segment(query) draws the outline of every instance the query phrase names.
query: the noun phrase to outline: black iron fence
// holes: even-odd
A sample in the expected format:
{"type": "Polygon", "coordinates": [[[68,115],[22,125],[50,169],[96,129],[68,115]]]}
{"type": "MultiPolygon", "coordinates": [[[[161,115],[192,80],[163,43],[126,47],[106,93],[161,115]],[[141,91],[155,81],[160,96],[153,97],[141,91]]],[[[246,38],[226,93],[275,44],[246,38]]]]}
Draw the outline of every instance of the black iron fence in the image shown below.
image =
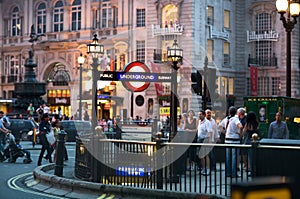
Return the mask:
{"type": "MultiPolygon", "coordinates": [[[[231,184],[239,182],[248,182],[257,176],[267,176],[270,170],[272,175],[289,175],[296,171],[299,166],[299,161],[295,161],[288,172],[284,172],[280,166],[274,164],[272,169],[264,167],[269,165],[265,155],[274,156],[272,150],[272,146],[260,145],[256,143],[251,145],[231,144],[220,144],[165,142],[161,139],[156,142],[142,142],[123,140],[114,140],[102,139],[98,137],[89,138],[77,140],[75,174],[78,178],[106,184],[118,185],[151,189],[156,189],[176,191],[215,194],[225,196],[230,196],[231,188],[231,184]],[[194,150],[194,154],[198,159],[192,156],[194,150]],[[209,158],[204,158],[207,154],[209,158]]],[[[300,154],[300,147],[295,146],[291,147],[286,146],[279,153],[280,147],[274,146],[278,154],[285,156],[284,160],[291,160],[296,156],[300,154]]],[[[276,158],[272,158],[272,163],[276,164],[276,158]]],[[[282,165],[289,163],[285,162],[282,165]]]]}
{"type": "Polygon", "coordinates": [[[209,144],[187,143],[177,143],[160,141],[156,142],[142,142],[123,140],[111,140],[96,137],[92,138],[77,140],[75,174],[77,178],[101,183],[153,189],[171,190],[185,192],[191,192],[224,195],[225,196],[230,195],[230,187],[232,183],[239,182],[247,182],[252,179],[249,162],[248,152],[253,146],[249,145],[209,144]],[[200,157],[196,160],[192,156],[190,151],[196,151],[197,158],[201,152],[205,148],[209,149],[209,159],[205,159],[200,157]],[[226,172],[226,166],[232,168],[234,164],[238,172],[229,175],[226,172]],[[226,147],[229,152],[230,159],[229,164],[225,161],[225,153],[226,147]],[[236,159],[232,159],[232,153],[239,153],[239,151],[244,151],[243,156],[238,155],[236,159]],[[211,164],[206,164],[209,160],[211,164]]]}

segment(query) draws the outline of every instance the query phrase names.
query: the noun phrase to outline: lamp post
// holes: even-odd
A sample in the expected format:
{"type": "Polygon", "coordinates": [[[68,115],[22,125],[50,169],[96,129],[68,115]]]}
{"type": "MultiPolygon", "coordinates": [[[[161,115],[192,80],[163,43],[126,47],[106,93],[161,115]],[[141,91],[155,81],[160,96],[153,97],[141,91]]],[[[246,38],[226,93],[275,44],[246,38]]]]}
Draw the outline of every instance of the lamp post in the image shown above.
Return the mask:
{"type": "Polygon", "coordinates": [[[177,133],[177,109],[178,105],[177,90],[177,74],[179,67],[178,68],[178,63],[182,61],[183,55],[183,50],[179,48],[177,41],[178,40],[174,40],[173,46],[171,47],[172,48],[168,47],[167,52],[167,58],[171,60],[172,64],[172,71],[171,94],[171,102],[170,107],[171,105],[170,114],[170,121],[171,125],[170,140],[174,139],[173,138],[177,133]]]}
{"type": "Polygon", "coordinates": [[[82,53],[80,53],[80,57],[79,55],[78,60],[80,73],[79,88],[79,119],[82,120],[82,64],[83,64],[85,60],[83,56],[82,57],[82,53]]]}
{"type": "Polygon", "coordinates": [[[294,28],[294,27],[297,22],[296,18],[299,16],[300,7],[299,3],[292,3],[292,0],[277,0],[276,3],[277,10],[280,15],[280,20],[281,20],[286,31],[287,38],[286,45],[286,95],[287,97],[291,97],[291,33],[294,28]],[[287,14],[285,18],[285,13],[287,14]],[[293,19],[290,18],[292,17],[293,19]]]}
{"type": "Polygon", "coordinates": [[[94,37],[92,43],[88,44],[87,43],[88,50],[87,54],[91,54],[93,62],[92,63],[92,131],[94,132],[97,125],[97,78],[98,66],[99,62],[98,59],[99,54],[104,54],[104,46],[98,43],[98,41],[97,34],[94,34],[94,37]]]}

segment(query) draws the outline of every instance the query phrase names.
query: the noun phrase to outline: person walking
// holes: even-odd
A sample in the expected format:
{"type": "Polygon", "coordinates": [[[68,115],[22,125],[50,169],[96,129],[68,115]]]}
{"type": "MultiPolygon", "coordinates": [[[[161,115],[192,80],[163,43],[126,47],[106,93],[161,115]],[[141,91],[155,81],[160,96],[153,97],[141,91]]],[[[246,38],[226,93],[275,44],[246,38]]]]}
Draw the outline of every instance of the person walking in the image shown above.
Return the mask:
{"type": "Polygon", "coordinates": [[[281,120],[282,114],[281,112],[277,112],[275,117],[275,121],[272,122],[269,127],[268,134],[268,138],[275,139],[289,139],[289,131],[286,122],[282,121],[281,120]]]}
{"type": "Polygon", "coordinates": [[[32,103],[30,103],[27,109],[27,115],[32,115],[32,117],[35,111],[35,108],[34,108],[32,103]]]}
{"type": "Polygon", "coordinates": [[[47,151],[47,156],[50,164],[51,162],[52,164],[51,152],[50,143],[49,145],[48,141],[46,137],[46,134],[50,132],[51,128],[51,123],[50,125],[49,119],[50,119],[48,114],[47,113],[43,115],[42,120],[39,126],[39,135],[40,143],[42,146],[39,156],[37,164],[39,166],[41,165],[43,156],[45,151],[47,151]]]}
{"type": "MultiPolygon", "coordinates": [[[[225,126],[225,132],[226,130],[225,139],[225,144],[240,144],[240,137],[241,131],[240,131],[243,127],[238,117],[235,116],[237,112],[236,108],[232,105],[229,109],[229,116],[228,116],[222,120],[219,126],[225,126]]],[[[226,150],[226,160],[225,169],[226,177],[237,177],[239,176],[237,172],[237,158],[239,154],[239,150],[237,148],[231,147],[227,147],[226,150]]]]}

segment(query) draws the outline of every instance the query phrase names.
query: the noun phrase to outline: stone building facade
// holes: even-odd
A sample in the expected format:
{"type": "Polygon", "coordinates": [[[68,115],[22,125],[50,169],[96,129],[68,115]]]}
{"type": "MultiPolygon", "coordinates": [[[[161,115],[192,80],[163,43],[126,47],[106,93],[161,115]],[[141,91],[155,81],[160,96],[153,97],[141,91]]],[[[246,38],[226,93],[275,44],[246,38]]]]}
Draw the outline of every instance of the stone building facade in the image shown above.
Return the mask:
{"type": "MultiPolygon", "coordinates": [[[[37,33],[44,34],[34,45],[34,54],[37,65],[36,72],[38,81],[46,83],[47,93],[43,98],[49,103],[52,111],[56,110],[60,106],[64,113],[70,115],[75,114],[78,108],[79,86],[79,72],[77,59],[81,52],[86,58],[83,66],[83,108],[91,112],[91,59],[87,52],[87,45],[96,33],[100,43],[104,45],[105,53],[100,61],[99,68],[105,70],[122,71],[131,61],[140,61],[145,63],[151,72],[163,72],[168,73],[172,70],[166,56],[167,48],[172,46],[174,39],[178,41],[179,47],[183,49],[183,61],[179,69],[178,82],[179,114],[191,109],[197,111],[202,108],[202,97],[193,93],[191,89],[191,73],[200,70],[210,89],[216,83],[218,95],[212,98],[211,107],[217,111],[219,117],[223,117],[226,111],[227,104],[226,98],[234,99],[235,106],[243,106],[243,96],[250,95],[250,65],[258,68],[257,89],[257,95],[276,96],[285,96],[285,43],[286,39],[285,32],[276,9],[274,1],[222,0],[168,0],[69,0],[0,0],[1,15],[0,26],[0,64],[1,72],[0,96],[3,100],[14,98],[14,82],[20,82],[24,77],[24,66],[28,53],[32,46],[28,40],[33,23],[37,33]],[[204,75],[206,57],[208,70],[215,71],[215,75],[204,75]]],[[[158,83],[152,82],[148,88],[141,92],[128,91],[121,82],[116,82],[116,87],[110,90],[111,82],[98,81],[99,96],[98,117],[111,117],[119,114],[123,117],[136,116],[156,118],[164,118],[169,112],[170,83],[166,82],[158,83]],[[102,96],[115,96],[106,98],[102,96]]],[[[299,97],[299,27],[296,25],[292,35],[292,97],[299,97]]],[[[1,108],[10,111],[7,101],[2,101],[1,108]]]]}

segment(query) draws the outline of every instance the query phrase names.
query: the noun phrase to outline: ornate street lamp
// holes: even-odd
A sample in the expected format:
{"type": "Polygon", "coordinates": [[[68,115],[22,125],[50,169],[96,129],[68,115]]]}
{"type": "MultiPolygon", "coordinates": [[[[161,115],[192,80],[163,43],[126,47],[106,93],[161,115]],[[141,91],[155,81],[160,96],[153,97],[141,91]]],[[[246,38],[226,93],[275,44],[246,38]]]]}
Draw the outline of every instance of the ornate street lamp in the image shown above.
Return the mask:
{"type": "Polygon", "coordinates": [[[85,59],[82,55],[82,53],[80,53],[80,57],[79,55],[77,62],[78,60],[80,73],[79,90],[79,120],[82,120],[82,66],[85,60],[85,59]]]}
{"type": "Polygon", "coordinates": [[[171,105],[170,116],[171,131],[170,134],[170,140],[174,139],[173,138],[177,133],[177,109],[178,105],[177,88],[177,74],[179,67],[178,68],[178,63],[181,63],[183,56],[183,50],[179,48],[178,43],[177,45],[177,40],[174,40],[173,46],[167,48],[167,57],[172,63],[172,69],[173,67],[172,73],[171,92],[171,102],[170,107],[171,105]]]}
{"type": "Polygon", "coordinates": [[[294,4],[292,0],[277,0],[276,3],[277,10],[280,15],[280,19],[282,22],[287,34],[286,51],[286,95],[287,97],[291,97],[291,33],[294,28],[294,27],[297,22],[296,18],[299,16],[300,8],[300,7],[299,3],[295,3],[294,4]],[[286,12],[286,17],[285,15],[286,12]],[[292,17],[293,19],[290,18],[292,17]]]}
{"type": "Polygon", "coordinates": [[[98,162],[96,157],[95,157],[98,151],[98,140],[94,139],[96,134],[97,118],[97,76],[99,61],[99,56],[100,54],[104,54],[104,46],[98,43],[98,41],[97,34],[94,34],[94,37],[92,43],[88,44],[87,43],[88,50],[87,54],[91,54],[93,62],[92,63],[92,130],[91,149],[91,153],[93,157],[92,156],[91,162],[92,172],[91,170],[92,179],[95,180],[98,178],[98,162]]]}
{"type": "Polygon", "coordinates": [[[98,69],[97,69],[99,62],[99,56],[100,54],[104,54],[104,46],[98,43],[98,41],[97,34],[94,34],[94,37],[92,43],[88,44],[87,43],[88,50],[87,54],[91,54],[93,62],[92,65],[92,131],[94,132],[97,125],[97,79],[98,77],[96,76],[97,74],[98,69]]]}

